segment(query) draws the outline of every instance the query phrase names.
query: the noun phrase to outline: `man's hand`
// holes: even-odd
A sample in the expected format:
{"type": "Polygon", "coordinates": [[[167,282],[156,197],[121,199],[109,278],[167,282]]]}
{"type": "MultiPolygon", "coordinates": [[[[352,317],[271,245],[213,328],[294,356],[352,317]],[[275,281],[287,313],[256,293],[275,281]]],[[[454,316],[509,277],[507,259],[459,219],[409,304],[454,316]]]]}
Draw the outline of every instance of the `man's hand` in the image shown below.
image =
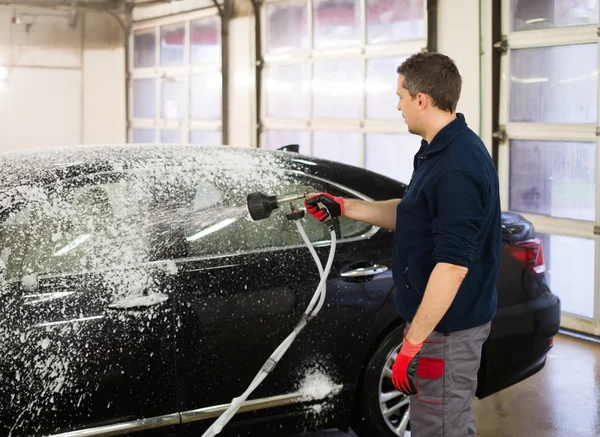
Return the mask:
{"type": "Polygon", "coordinates": [[[305,201],[305,206],[308,212],[321,222],[325,221],[328,217],[339,217],[345,215],[344,199],[341,197],[335,197],[327,193],[319,193],[308,197],[305,201]]]}
{"type": "Polygon", "coordinates": [[[406,395],[417,395],[416,376],[417,369],[422,343],[416,344],[409,343],[405,338],[403,342],[402,347],[392,367],[392,381],[397,390],[406,395]]]}

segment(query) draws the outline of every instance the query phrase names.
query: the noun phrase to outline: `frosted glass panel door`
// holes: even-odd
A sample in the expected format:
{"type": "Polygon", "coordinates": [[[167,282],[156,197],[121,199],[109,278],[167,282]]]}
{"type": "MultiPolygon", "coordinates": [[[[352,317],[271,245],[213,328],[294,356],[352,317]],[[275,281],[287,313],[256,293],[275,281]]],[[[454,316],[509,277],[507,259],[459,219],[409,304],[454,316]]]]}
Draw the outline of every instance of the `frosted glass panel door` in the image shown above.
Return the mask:
{"type": "Polygon", "coordinates": [[[133,118],[146,118],[151,119],[155,117],[156,111],[156,79],[135,79],[133,82],[133,91],[134,95],[133,108],[133,118]]]}
{"type": "Polygon", "coordinates": [[[598,4],[598,0],[571,1],[567,0],[511,0],[511,31],[522,31],[553,28],[557,28],[586,25],[592,25],[598,23],[599,15],[598,4]]]}
{"type": "Polygon", "coordinates": [[[498,129],[494,136],[498,147],[491,147],[496,153],[501,186],[502,208],[520,215],[531,223],[541,241],[546,268],[545,276],[550,290],[561,298],[561,323],[563,328],[600,336],[600,198],[598,148],[600,141],[598,111],[600,106],[598,38],[599,0],[501,0],[501,35],[508,44],[500,59],[500,100],[498,129]]]}
{"type": "Polygon", "coordinates": [[[268,24],[267,25],[267,53],[272,54],[301,49],[308,49],[309,45],[307,20],[308,2],[304,0],[285,0],[274,3],[267,3],[266,7],[268,24]]]}
{"type": "Polygon", "coordinates": [[[411,134],[386,134],[370,133],[366,135],[365,166],[368,169],[397,180],[406,184],[410,181],[413,171],[413,163],[414,157],[420,146],[419,138],[411,134]]]}
{"type": "Polygon", "coordinates": [[[185,98],[185,82],[181,79],[167,78],[163,80],[162,93],[162,118],[168,120],[180,120],[184,118],[185,98]]]}
{"type": "Polygon", "coordinates": [[[299,152],[302,154],[309,154],[309,143],[308,145],[309,135],[307,131],[295,130],[268,130],[266,133],[266,147],[269,149],[277,149],[290,144],[299,144],[299,152]]]}
{"type": "Polygon", "coordinates": [[[310,64],[293,64],[291,65],[278,65],[270,67],[265,70],[266,109],[268,117],[279,118],[309,118],[309,94],[310,90],[309,83],[310,64]]]}
{"type": "Polygon", "coordinates": [[[583,44],[513,50],[511,54],[510,113],[510,122],[574,123],[593,123],[597,122],[598,64],[598,44],[583,44]]]}
{"type": "Polygon", "coordinates": [[[314,62],[314,75],[312,84],[313,98],[313,118],[360,118],[364,84],[362,68],[363,60],[333,60],[314,62]]]}
{"type": "Polygon", "coordinates": [[[221,32],[220,19],[217,17],[209,17],[196,20],[191,22],[190,27],[191,34],[190,39],[191,63],[195,65],[218,62],[221,62],[221,32]]]}
{"type": "Polygon", "coordinates": [[[596,245],[594,240],[557,235],[540,235],[543,244],[548,283],[552,291],[561,298],[561,311],[590,319],[594,317],[594,291],[595,285],[596,245]]]}
{"type": "Polygon", "coordinates": [[[156,33],[155,29],[147,29],[134,32],[134,68],[143,68],[154,67],[156,64],[156,33]]]}
{"type": "Polygon", "coordinates": [[[355,0],[334,1],[328,0],[313,0],[314,48],[339,47],[357,45],[361,42],[360,14],[359,1],[355,0]]]}
{"type": "Polygon", "coordinates": [[[407,58],[372,58],[367,60],[366,97],[366,115],[368,119],[383,119],[398,120],[399,123],[403,123],[401,112],[397,108],[398,102],[398,98],[396,94],[397,88],[397,80],[398,76],[396,72],[397,67],[407,58]]]}
{"type": "Polygon", "coordinates": [[[343,163],[359,167],[362,166],[362,153],[361,134],[350,132],[317,131],[313,133],[313,156],[334,161],[343,162],[343,163]]]}
{"type": "Polygon", "coordinates": [[[401,41],[416,40],[425,38],[426,26],[426,15],[423,5],[423,0],[369,0],[366,2],[367,36],[367,40],[369,44],[387,43],[395,41],[401,41]]]}
{"type": "Polygon", "coordinates": [[[512,140],[510,146],[510,207],[513,210],[579,220],[595,221],[596,217],[596,143],[576,142],[535,141],[512,140]]]}
{"type": "Polygon", "coordinates": [[[160,34],[160,51],[161,67],[183,65],[185,62],[185,23],[178,23],[176,24],[166,25],[161,27],[160,34]]]}
{"type": "Polygon", "coordinates": [[[193,120],[217,120],[221,118],[222,108],[222,76],[220,72],[216,71],[191,76],[190,91],[190,118],[193,120]]]}

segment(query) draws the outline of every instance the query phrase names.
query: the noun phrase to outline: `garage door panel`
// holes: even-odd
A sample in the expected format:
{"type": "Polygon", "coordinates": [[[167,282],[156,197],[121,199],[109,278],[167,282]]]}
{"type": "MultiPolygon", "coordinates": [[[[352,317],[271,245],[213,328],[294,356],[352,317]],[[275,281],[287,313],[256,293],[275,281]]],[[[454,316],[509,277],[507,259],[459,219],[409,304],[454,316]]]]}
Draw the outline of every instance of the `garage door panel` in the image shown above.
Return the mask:
{"type": "Polygon", "coordinates": [[[363,69],[363,60],[337,60],[319,61],[314,64],[314,74],[312,82],[313,100],[313,118],[339,118],[356,119],[361,118],[361,112],[364,82],[363,69]]]}
{"type": "Polygon", "coordinates": [[[265,77],[266,111],[268,117],[279,118],[309,118],[310,86],[310,64],[292,64],[290,65],[276,65],[268,67],[264,72],[265,77]]]}
{"type": "Polygon", "coordinates": [[[597,123],[598,61],[598,44],[578,44],[511,50],[510,61],[510,122],[561,123],[597,123]]]}
{"type": "Polygon", "coordinates": [[[510,188],[509,201],[511,210],[578,220],[592,221],[596,220],[596,142],[571,142],[512,140],[510,144],[510,188]]]}
{"type": "Polygon", "coordinates": [[[205,17],[190,22],[190,49],[191,65],[198,65],[210,63],[220,63],[222,59],[221,46],[221,31],[220,18],[216,17],[205,17]]]}
{"type": "Polygon", "coordinates": [[[313,156],[340,162],[360,167],[362,166],[362,145],[360,133],[350,132],[318,131],[313,133],[313,156]]]}
{"type": "Polygon", "coordinates": [[[502,0],[502,39],[508,43],[500,61],[500,89],[499,134],[500,145],[498,155],[498,170],[502,187],[503,207],[521,214],[532,222],[543,244],[546,267],[546,278],[552,291],[561,298],[562,327],[597,335],[600,331],[600,267],[597,262],[600,255],[600,193],[599,154],[600,128],[598,117],[600,101],[598,72],[600,64],[597,24],[600,16],[599,1],[573,2],[554,0],[502,0]]]}
{"type": "Polygon", "coordinates": [[[267,21],[266,34],[266,53],[271,54],[301,49],[309,49],[308,18],[308,2],[305,0],[286,0],[275,3],[267,3],[266,8],[267,21]]]}
{"type": "Polygon", "coordinates": [[[313,0],[314,6],[313,20],[314,48],[326,48],[359,45],[362,41],[360,24],[361,22],[361,13],[358,0],[349,0],[333,2],[329,0],[313,0]]]}
{"type": "Polygon", "coordinates": [[[294,130],[291,129],[287,130],[267,130],[266,135],[266,147],[269,149],[277,149],[290,144],[299,144],[299,152],[302,154],[310,154],[309,135],[308,131],[304,130],[294,130]]]}
{"type": "Polygon", "coordinates": [[[546,266],[546,278],[550,288],[561,300],[561,310],[565,313],[590,319],[594,318],[594,300],[596,253],[596,243],[594,239],[571,237],[572,236],[544,234],[540,233],[544,251],[544,258],[546,266]]]}
{"type": "Polygon", "coordinates": [[[378,119],[395,120],[399,123],[402,119],[397,109],[398,99],[396,95],[396,84],[397,76],[396,69],[407,57],[386,57],[384,58],[373,58],[367,59],[366,94],[366,117],[369,119],[378,119]]]}
{"type": "Polygon", "coordinates": [[[365,156],[365,167],[370,170],[379,173],[408,184],[411,178],[413,170],[413,159],[420,146],[420,142],[418,138],[413,135],[407,134],[367,133],[365,139],[366,143],[365,156]]]}
{"type": "Polygon", "coordinates": [[[597,0],[574,2],[559,0],[511,0],[511,31],[519,31],[577,26],[593,24],[598,22],[599,13],[597,0]]]}

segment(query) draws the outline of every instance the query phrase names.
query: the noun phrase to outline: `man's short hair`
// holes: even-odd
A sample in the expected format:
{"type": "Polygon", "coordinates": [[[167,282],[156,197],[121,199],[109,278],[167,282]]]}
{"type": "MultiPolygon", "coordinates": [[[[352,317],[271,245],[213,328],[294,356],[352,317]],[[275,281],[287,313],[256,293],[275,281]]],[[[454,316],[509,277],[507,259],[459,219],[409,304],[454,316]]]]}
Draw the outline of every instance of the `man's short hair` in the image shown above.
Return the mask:
{"type": "Polygon", "coordinates": [[[397,69],[397,73],[404,76],[404,86],[413,98],[419,93],[423,93],[430,96],[435,106],[444,111],[455,112],[461,92],[462,84],[462,79],[458,70],[453,60],[447,56],[439,53],[420,52],[411,56],[402,63],[397,69]]]}

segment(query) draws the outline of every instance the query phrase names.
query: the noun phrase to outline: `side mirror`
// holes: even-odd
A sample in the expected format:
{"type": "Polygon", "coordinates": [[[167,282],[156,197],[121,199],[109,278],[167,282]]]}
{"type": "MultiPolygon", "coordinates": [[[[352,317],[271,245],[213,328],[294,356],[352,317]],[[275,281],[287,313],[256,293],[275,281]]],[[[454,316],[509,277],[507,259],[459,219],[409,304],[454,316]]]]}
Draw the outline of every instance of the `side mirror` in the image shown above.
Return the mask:
{"type": "Polygon", "coordinates": [[[291,144],[279,148],[276,150],[282,151],[286,151],[294,153],[299,153],[299,145],[297,144],[291,144]]]}

